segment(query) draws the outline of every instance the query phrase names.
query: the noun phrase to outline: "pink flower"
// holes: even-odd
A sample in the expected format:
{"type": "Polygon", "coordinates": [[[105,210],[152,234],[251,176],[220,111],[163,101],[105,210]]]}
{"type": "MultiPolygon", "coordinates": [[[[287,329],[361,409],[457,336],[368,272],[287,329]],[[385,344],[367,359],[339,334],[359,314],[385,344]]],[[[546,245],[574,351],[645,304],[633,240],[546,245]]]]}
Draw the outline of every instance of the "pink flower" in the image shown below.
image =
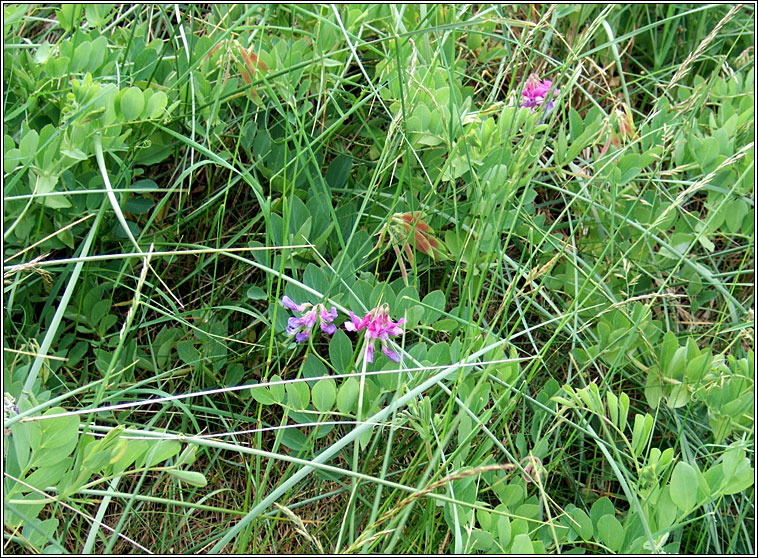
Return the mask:
{"type": "Polygon", "coordinates": [[[288,297],[284,296],[281,301],[282,305],[286,308],[290,310],[302,313],[302,317],[289,317],[286,331],[288,335],[295,335],[296,342],[300,343],[304,342],[309,338],[311,331],[317,320],[319,320],[321,330],[330,335],[336,333],[336,326],[331,323],[337,316],[337,310],[333,307],[328,312],[323,304],[313,305],[309,303],[297,304],[288,297]]]}
{"type": "Polygon", "coordinates": [[[346,330],[356,332],[365,330],[366,346],[365,357],[368,362],[373,362],[374,346],[375,339],[381,340],[382,350],[386,356],[395,362],[400,362],[400,356],[389,348],[387,343],[390,336],[395,336],[400,335],[404,332],[400,326],[407,322],[403,318],[394,323],[389,316],[389,306],[385,303],[373,309],[360,319],[352,312],[350,312],[350,321],[346,321],[344,325],[346,330]]]}
{"type": "MultiPolygon", "coordinates": [[[[535,74],[531,74],[527,80],[523,92],[524,100],[520,106],[531,108],[533,113],[535,107],[541,106],[545,101],[552,84],[550,80],[540,81],[539,77],[535,74]]],[[[550,111],[554,105],[554,100],[550,98],[547,111],[550,111]]],[[[557,97],[559,90],[557,87],[552,95],[557,97]]]]}

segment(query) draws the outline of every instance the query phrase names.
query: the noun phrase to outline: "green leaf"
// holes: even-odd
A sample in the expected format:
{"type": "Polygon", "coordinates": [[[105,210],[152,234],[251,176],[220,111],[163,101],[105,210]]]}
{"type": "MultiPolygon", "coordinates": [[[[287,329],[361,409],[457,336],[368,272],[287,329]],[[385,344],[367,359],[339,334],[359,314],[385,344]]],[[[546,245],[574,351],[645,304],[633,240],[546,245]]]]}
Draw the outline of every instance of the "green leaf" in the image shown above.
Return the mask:
{"type": "Polygon", "coordinates": [[[626,393],[622,392],[619,398],[619,422],[618,426],[622,433],[625,429],[627,422],[628,411],[630,402],[629,397],[626,393]]]}
{"type": "Polygon", "coordinates": [[[706,236],[706,235],[702,234],[697,237],[698,241],[707,251],[712,252],[714,251],[715,247],[714,243],[706,236]]]}
{"type": "Polygon", "coordinates": [[[699,484],[697,473],[695,469],[686,462],[680,461],[675,467],[672,474],[670,484],[670,495],[672,500],[679,509],[685,512],[689,511],[695,506],[697,499],[697,492],[696,488],[699,484]]]}
{"type": "Polygon", "coordinates": [[[579,535],[583,540],[591,540],[594,531],[592,521],[588,515],[581,509],[575,507],[570,510],[567,509],[569,515],[573,521],[569,521],[568,523],[579,535]]]}
{"type": "Polygon", "coordinates": [[[602,403],[600,403],[596,400],[594,392],[590,389],[590,386],[595,386],[595,390],[597,390],[597,386],[593,383],[584,388],[577,390],[577,393],[580,397],[584,404],[586,409],[591,411],[599,415],[603,415],[602,403]]]}
{"type": "MultiPolygon", "coordinates": [[[[120,239],[125,239],[129,238],[120,223],[116,222],[112,230],[115,238],[120,239]]],[[[131,233],[134,238],[139,237],[140,233],[139,226],[135,223],[131,221],[126,221],[127,226],[131,233]]]]}
{"type": "Polygon", "coordinates": [[[669,330],[666,333],[663,338],[660,351],[660,362],[662,367],[673,358],[675,352],[679,347],[678,339],[673,331],[669,330]]]}
{"type": "Polygon", "coordinates": [[[495,543],[494,538],[491,533],[478,529],[472,529],[468,541],[466,548],[468,552],[475,551],[482,551],[487,552],[495,549],[495,543]]]}
{"type": "Polygon", "coordinates": [[[728,208],[725,215],[725,223],[729,232],[733,234],[737,233],[740,230],[744,216],[748,213],[749,209],[748,205],[741,199],[737,199],[729,202],[726,206],[728,208]]]}
{"type": "Polygon", "coordinates": [[[89,319],[91,324],[95,324],[99,323],[102,318],[106,316],[111,307],[112,303],[111,300],[106,298],[95,303],[92,307],[89,312],[89,319]]]}
{"type": "Polygon", "coordinates": [[[541,509],[539,505],[534,503],[524,503],[514,509],[514,515],[519,517],[531,519],[538,519],[540,515],[540,511],[541,509]]]}
{"type": "Polygon", "coordinates": [[[262,288],[255,286],[251,286],[247,291],[247,297],[253,300],[264,300],[268,298],[267,294],[262,288]]]}
{"type": "MultiPolygon", "coordinates": [[[[275,402],[281,404],[284,399],[285,391],[284,384],[280,384],[272,385],[268,386],[268,389],[275,402]]],[[[270,382],[282,382],[281,376],[275,375],[270,378],[270,382]]]]}
{"type": "Polygon", "coordinates": [[[156,119],[161,117],[168,103],[168,96],[162,91],[157,91],[152,94],[147,102],[147,106],[145,112],[147,117],[151,119],[156,119]]]}
{"type": "MultiPolygon", "coordinates": [[[[78,441],[78,426],[79,420],[77,414],[72,416],[29,423],[16,423],[11,428],[18,461],[21,471],[27,468],[51,466],[61,462],[72,453],[78,441]],[[46,426],[47,422],[54,423],[46,426]]],[[[62,408],[56,407],[47,411],[45,415],[56,414],[64,412],[62,408]]]]}
{"type": "Polygon", "coordinates": [[[85,354],[89,351],[90,347],[89,343],[83,341],[79,341],[70,349],[67,355],[68,361],[68,366],[75,367],[81,360],[85,354]]]}
{"type": "Polygon", "coordinates": [[[192,342],[187,340],[183,340],[177,344],[176,348],[179,356],[184,363],[190,366],[197,367],[200,363],[200,355],[192,342]]]}
{"type": "Polygon", "coordinates": [[[641,172],[640,157],[637,153],[629,153],[621,157],[618,164],[618,168],[620,175],[618,183],[619,186],[624,185],[641,172]]]}
{"type": "MultiPolygon", "coordinates": [[[[432,346],[427,352],[426,359],[435,364],[446,364],[450,362],[450,348],[448,344],[443,342],[439,342],[432,346]]],[[[393,384],[394,386],[394,379],[393,384]]]]}
{"type": "MultiPolygon", "coordinates": [[[[663,397],[663,391],[662,380],[656,365],[650,368],[647,377],[644,391],[649,407],[656,408],[663,397]]],[[[635,417],[635,425],[637,419],[635,417]]]]}
{"type": "Polygon", "coordinates": [[[755,477],[754,470],[750,465],[750,460],[744,456],[744,450],[739,450],[735,451],[730,448],[725,453],[722,462],[712,467],[705,472],[704,478],[710,489],[710,495],[715,498],[721,495],[725,495],[736,494],[752,486],[755,477]]]}
{"type": "MultiPolygon", "coordinates": [[[[495,521],[498,540],[503,548],[507,548],[511,540],[512,531],[510,519],[506,516],[498,516],[495,521]]],[[[495,509],[499,509],[502,511],[506,511],[505,507],[501,504],[495,509]]]]}
{"type": "Polygon", "coordinates": [[[385,282],[379,282],[372,288],[368,300],[369,302],[368,307],[376,307],[383,303],[387,303],[392,309],[395,305],[395,293],[385,282]]]}
{"type": "Polygon", "coordinates": [[[295,410],[302,410],[306,409],[310,402],[310,389],[306,382],[297,382],[295,383],[290,383],[286,384],[287,402],[288,405],[295,410]]]}
{"type": "Polygon", "coordinates": [[[671,499],[670,490],[670,486],[667,485],[663,488],[657,501],[655,504],[655,516],[658,529],[665,529],[672,525],[676,519],[678,512],[677,507],[671,499]]]}
{"type": "MultiPolygon", "coordinates": [[[[418,294],[416,290],[413,286],[407,286],[400,290],[396,296],[395,308],[392,311],[396,318],[405,317],[409,323],[407,327],[412,327],[416,322],[417,317],[412,310],[417,307],[417,303],[419,300],[418,294]]],[[[421,309],[419,316],[423,314],[423,309],[421,309]]]]}
{"type": "Polygon", "coordinates": [[[88,27],[100,27],[106,24],[112,17],[113,4],[85,4],[85,15],[88,27]]]}
{"type": "Polygon", "coordinates": [[[510,552],[512,554],[517,554],[515,555],[524,554],[529,555],[534,554],[534,548],[531,540],[528,534],[519,534],[514,537],[512,546],[510,552]]]}
{"type": "Polygon", "coordinates": [[[740,466],[732,477],[726,481],[726,485],[723,489],[723,494],[728,495],[740,493],[753,485],[755,478],[755,473],[754,468],[749,466],[749,461],[746,457],[742,461],[740,466]]]}
{"type": "Polygon", "coordinates": [[[706,372],[710,369],[713,361],[713,355],[707,350],[693,358],[689,359],[686,365],[685,377],[689,383],[698,383],[706,372]]]}
{"type": "Polygon", "coordinates": [[[598,536],[603,543],[614,552],[620,551],[624,538],[624,531],[620,522],[612,515],[608,514],[601,517],[597,523],[597,528],[598,536]]]}
{"type": "MultiPolygon", "coordinates": [[[[142,179],[132,183],[129,187],[129,189],[136,193],[158,190],[158,186],[154,180],[148,179],[142,179]]],[[[153,135],[153,140],[155,137],[153,135]]]]}
{"type": "Polygon", "coordinates": [[[120,441],[120,435],[126,427],[123,425],[119,425],[111,430],[105,437],[96,441],[87,441],[87,437],[83,437],[80,446],[80,450],[82,458],[78,477],[73,485],[67,485],[66,494],[69,495],[78,489],[81,483],[85,482],[93,472],[100,471],[110,464],[114,451],[121,453],[121,458],[125,452],[126,441],[120,441]]]}
{"type": "Polygon", "coordinates": [[[54,536],[59,524],[59,520],[55,518],[50,518],[39,522],[35,521],[28,523],[23,527],[21,535],[28,543],[33,548],[42,550],[42,554],[66,552],[55,540],[54,536]]]}
{"type": "Polygon", "coordinates": [[[618,402],[618,398],[612,391],[608,391],[606,395],[606,403],[608,411],[608,416],[610,419],[612,424],[618,427],[618,415],[619,409],[618,402]]]}
{"type": "Polygon", "coordinates": [[[673,409],[682,407],[690,401],[690,394],[688,386],[685,382],[672,386],[667,397],[666,403],[668,407],[673,409]]]}
{"type": "Polygon", "coordinates": [[[167,472],[172,476],[178,479],[183,483],[193,485],[191,486],[203,487],[207,485],[207,481],[204,475],[199,472],[173,469],[169,469],[167,472]]]}
{"type": "Polygon", "coordinates": [[[569,111],[570,137],[571,135],[572,140],[577,138],[583,133],[584,129],[584,125],[580,116],[578,112],[572,107],[569,111]]]}
{"type": "Polygon", "coordinates": [[[502,488],[499,495],[501,503],[511,508],[514,508],[524,500],[525,496],[525,490],[523,484],[517,480],[516,482],[512,482],[502,488]]]}
{"type": "Polygon", "coordinates": [[[632,167],[621,173],[620,169],[615,169],[613,176],[617,186],[622,186],[626,184],[631,180],[637,176],[642,170],[638,167],[632,167]]]}
{"type": "Polygon", "coordinates": [[[430,308],[425,307],[422,321],[425,323],[430,324],[439,318],[445,309],[445,302],[446,302],[444,293],[440,290],[435,290],[426,295],[422,301],[422,304],[432,307],[430,308]]]}
{"type": "MultiPolygon", "coordinates": [[[[32,448],[36,449],[40,443],[42,430],[38,421],[32,422],[17,422],[10,426],[11,433],[11,437],[14,447],[19,470],[23,471],[27,468],[31,456],[32,448]]],[[[26,410],[20,407],[21,411],[26,410]]]]}
{"type": "MultiPolygon", "coordinates": [[[[79,415],[70,415],[45,420],[41,421],[42,433],[42,438],[39,448],[57,448],[70,444],[71,440],[78,439],[78,435],[79,415]]],[[[60,407],[54,407],[46,411],[42,416],[47,416],[64,413],[64,409],[60,407]]]]}
{"type": "Polygon", "coordinates": [[[124,210],[136,215],[142,215],[148,213],[155,204],[154,200],[144,197],[139,196],[135,197],[131,197],[124,203],[124,210]]]}
{"type": "Polygon", "coordinates": [[[175,466],[179,466],[190,465],[194,463],[196,459],[196,455],[198,446],[192,445],[187,445],[180,455],[175,461],[175,466]]]}
{"type": "Polygon", "coordinates": [[[48,487],[57,485],[57,484],[69,468],[73,460],[69,457],[55,464],[39,468],[26,478],[24,482],[42,491],[48,487]]]}
{"type": "Polygon", "coordinates": [[[331,362],[334,366],[337,373],[345,373],[349,372],[353,354],[353,348],[349,338],[345,332],[339,328],[332,338],[329,344],[329,354],[331,362]]]}
{"type": "Polygon", "coordinates": [[[695,147],[695,151],[694,155],[702,169],[706,172],[710,172],[719,155],[719,148],[718,139],[711,137],[706,137],[700,141],[696,141],[691,144],[695,147]]]}
{"type": "MultiPolygon", "coordinates": [[[[57,173],[43,172],[38,175],[37,174],[36,189],[38,193],[52,193],[54,190],[59,178],[57,173]]],[[[63,195],[57,195],[53,196],[46,196],[35,200],[47,207],[58,209],[67,208],[71,207],[71,202],[63,195]]]]}
{"type": "Polygon", "coordinates": [[[649,441],[653,426],[653,418],[648,412],[644,416],[640,414],[636,414],[634,424],[632,438],[632,449],[635,456],[641,455],[649,441]]]}
{"type": "Polygon", "coordinates": [[[265,386],[257,387],[249,389],[250,395],[254,400],[263,405],[271,405],[278,402],[276,398],[273,396],[271,391],[265,386]]]}
{"type": "Polygon", "coordinates": [[[71,63],[71,70],[75,72],[82,72],[87,69],[92,53],[92,44],[90,41],[86,41],[79,44],[74,51],[71,63]]]}
{"type": "Polygon", "coordinates": [[[25,501],[33,501],[34,503],[24,503],[4,504],[4,522],[14,527],[18,527],[26,521],[32,521],[36,519],[40,512],[45,507],[46,503],[37,503],[40,499],[40,495],[36,493],[30,493],[14,499],[25,501]],[[12,513],[14,509],[23,514],[24,518],[12,513]]]}
{"type": "Polygon", "coordinates": [[[470,50],[474,51],[480,48],[483,42],[483,38],[481,33],[473,31],[466,32],[466,45],[470,50]]]}
{"type": "Polygon", "coordinates": [[[679,379],[683,378],[686,364],[686,347],[678,347],[668,361],[662,363],[662,370],[665,377],[675,379],[679,379]]]}
{"type": "Polygon", "coordinates": [[[491,519],[492,517],[490,513],[479,508],[476,512],[476,516],[480,526],[485,530],[490,530],[491,519]]]}
{"type": "Polygon", "coordinates": [[[561,164],[564,164],[566,161],[567,145],[567,138],[565,128],[565,126],[561,126],[558,132],[557,138],[555,146],[555,160],[561,164]]]}
{"type": "Polygon", "coordinates": [[[344,154],[340,154],[330,163],[325,176],[325,180],[329,187],[333,189],[343,188],[347,182],[352,165],[352,157],[344,154]]]}
{"type": "Polygon", "coordinates": [[[58,11],[57,17],[59,22],[67,32],[71,32],[74,26],[77,22],[75,21],[81,13],[82,8],[81,4],[62,4],[58,11]]]}
{"type": "Polygon", "coordinates": [[[308,354],[302,366],[302,375],[306,378],[313,378],[327,376],[329,375],[325,365],[320,361],[318,357],[312,354],[308,354]]]}
{"type": "Polygon", "coordinates": [[[133,121],[138,119],[141,115],[145,106],[143,93],[139,88],[133,86],[122,92],[120,96],[120,109],[125,121],[133,121]]]}
{"type": "Polygon", "coordinates": [[[181,443],[175,440],[162,440],[154,443],[154,447],[147,451],[145,458],[146,460],[144,466],[148,468],[163,462],[177,454],[178,454],[181,449],[181,443]]]}
{"type": "Polygon", "coordinates": [[[19,149],[23,158],[26,160],[33,160],[36,155],[39,142],[39,134],[33,128],[26,133],[19,143],[19,149]]]}
{"type": "Polygon", "coordinates": [[[311,263],[306,266],[303,276],[303,283],[322,293],[326,293],[329,289],[329,279],[326,273],[319,267],[311,263]]]}
{"type": "MultiPolygon", "coordinates": [[[[599,130],[601,125],[600,121],[596,121],[591,123],[588,122],[583,131],[577,138],[571,138],[571,143],[567,151],[565,162],[569,162],[574,160],[584,148],[590,144],[593,138],[599,130]]],[[[588,120],[590,117],[588,114],[588,120]]],[[[562,164],[565,161],[561,161],[562,164]]]]}
{"type": "Polygon", "coordinates": [[[280,437],[282,444],[296,452],[300,452],[304,447],[307,441],[307,438],[303,432],[296,428],[288,428],[281,431],[280,437]]]}
{"type": "Polygon", "coordinates": [[[140,458],[151,446],[150,442],[146,440],[128,440],[126,450],[117,461],[113,463],[111,470],[112,474],[118,474],[124,471],[129,466],[140,458]]]}
{"type": "Polygon", "coordinates": [[[615,509],[610,499],[606,497],[602,497],[593,503],[590,510],[590,516],[594,525],[597,527],[600,518],[606,515],[615,515],[615,509]]]}
{"type": "Polygon", "coordinates": [[[723,470],[723,474],[726,479],[731,478],[735,473],[739,464],[745,456],[745,450],[736,445],[730,445],[724,452],[722,456],[723,470]]]}
{"type": "Polygon", "coordinates": [[[4,171],[8,173],[14,170],[23,163],[25,159],[22,154],[20,150],[16,148],[10,148],[5,151],[3,164],[4,166],[4,171]]]}
{"type": "Polygon", "coordinates": [[[337,394],[336,382],[330,378],[326,378],[318,381],[312,388],[312,399],[314,407],[320,412],[324,413],[331,410],[336,400],[337,394]]]}
{"type": "Polygon", "coordinates": [[[669,245],[661,245],[659,254],[664,257],[677,260],[686,253],[694,237],[690,234],[677,232],[670,236],[669,245]]]}
{"type": "Polygon", "coordinates": [[[337,396],[337,407],[340,413],[345,414],[350,414],[355,408],[357,404],[359,392],[359,382],[353,377],[351,377],[346,380],[339,389],[337,396]]]}
{"type": "Polygon", "coordinates": [[[108,41],[106,37],[101,35],[91,42],[91,54],[85,66],[84,72],[85,71],[92,73],[96,72],[102,64],[106,54],[108,51],[108,41]]]}

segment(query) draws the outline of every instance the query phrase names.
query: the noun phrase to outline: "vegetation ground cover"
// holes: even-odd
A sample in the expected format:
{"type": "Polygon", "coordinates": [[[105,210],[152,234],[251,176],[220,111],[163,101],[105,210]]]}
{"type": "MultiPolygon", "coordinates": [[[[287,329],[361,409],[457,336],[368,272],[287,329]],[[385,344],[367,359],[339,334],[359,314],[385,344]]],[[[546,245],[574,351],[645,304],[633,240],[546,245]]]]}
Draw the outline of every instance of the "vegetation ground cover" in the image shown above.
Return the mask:
{"type": "Polygon", "coordinates": [[[3,122],[4,364],[3,523],[5,552],[120,553],[754,553],[754,218],[754,5],[612,5],[21,5],[3,5],[3,122]]]}

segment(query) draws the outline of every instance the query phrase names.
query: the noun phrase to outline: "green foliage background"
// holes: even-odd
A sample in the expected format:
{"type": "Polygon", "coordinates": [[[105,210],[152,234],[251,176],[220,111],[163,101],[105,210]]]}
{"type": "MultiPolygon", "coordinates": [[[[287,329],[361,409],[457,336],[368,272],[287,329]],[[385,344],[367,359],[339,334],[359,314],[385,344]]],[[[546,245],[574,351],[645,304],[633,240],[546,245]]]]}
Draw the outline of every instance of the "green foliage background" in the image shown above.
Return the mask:
{"type": "Polygon", "coordinates": [[[34,6],[3,5],[4,477],[4,549],[11,552],[458,553],[754,553],[754,89],[754,5],[450,5],[88,5],[34,6]],[[291,312],[278,303],[284,297],[338,309],[337,324],[385,303],[405,332],[390,343],[403,357],[398,365],[377,351],[374,363],[365,362],[363,337],[339,331],[297,344],[285,332],[291,312]],[[552,81],[554,109],[519,107],[530,74],[552,81]]]}

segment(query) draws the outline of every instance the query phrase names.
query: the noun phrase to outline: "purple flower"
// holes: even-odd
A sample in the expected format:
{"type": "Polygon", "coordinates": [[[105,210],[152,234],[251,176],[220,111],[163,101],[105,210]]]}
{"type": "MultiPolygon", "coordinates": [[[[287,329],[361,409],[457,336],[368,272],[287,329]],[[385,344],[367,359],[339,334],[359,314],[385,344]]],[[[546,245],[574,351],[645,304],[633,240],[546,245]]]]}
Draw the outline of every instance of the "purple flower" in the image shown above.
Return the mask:
{"type": "Polygon", "coordinates": [[[328,312],[323,304],[313,305],[309,303],[298,304],[293,301],[287,296],[283,296],[281,303],[287,309],[301,313],[301,317],[289,317],[286,330],[287,334],[295,336],[296,342],[300,343],[304,342],[309,338],[311,331],[318,319],[321,330],[330,336],[336,332],[336,326],[331,323],[337,316],[337,310],[333,307],[328,312]]]}
{"type": "Polygon", "coordinates": [[[352,312],[350,312],[350,321],[346,321],[344,325],[346,330],[356,332],[365,330],[366,347],[365,356],[367,362],[373,362],[374,348],[374,343],[376,339],[381,340],[382,350],[386,356],[395,362],[400,362],[400,356],[389,348],[387,343],[390,336],[395,336],[400,335],[404,332],[400,326],[407,321],[401,318],[398,322],[393,322],[389,316],[389,306],[385,303],[375,308],[360,319],[352,312]]]}
{"type": "Polygon", "coordinates": [[[290,310],[302,312],[307,308],[306,304],[301,304],[299,305],[295,303],[286,295],[282,298],[281,302],[284,307],[290,310]]]}
{"type": "Polygon", "coordinates": [[[337,328],[334,324],[330,323],[337,317],[337,311],[333,306],[329,312],[321,305],[320,318],[321,318],[320,325],[321,329],[327,334],[332,335],[336,332],[337,328]]]}
{"type": "MultiPolygon", "coordinates": [[[[527,80],[522,94],[524,99],[520,106],[523,107],[530,107],[533,113],[535,108],[541,106],[545,101],[552,84],[550,80],[540,81],[539,77],[535,74],[531,74],[527,80]]],[[[546,110],[549,111],[553,108],[554,104],[552,97],[546,110]]],[[[557,87],[553,93],[553,96],[558,96],[559,90],[557,87]]]]}

